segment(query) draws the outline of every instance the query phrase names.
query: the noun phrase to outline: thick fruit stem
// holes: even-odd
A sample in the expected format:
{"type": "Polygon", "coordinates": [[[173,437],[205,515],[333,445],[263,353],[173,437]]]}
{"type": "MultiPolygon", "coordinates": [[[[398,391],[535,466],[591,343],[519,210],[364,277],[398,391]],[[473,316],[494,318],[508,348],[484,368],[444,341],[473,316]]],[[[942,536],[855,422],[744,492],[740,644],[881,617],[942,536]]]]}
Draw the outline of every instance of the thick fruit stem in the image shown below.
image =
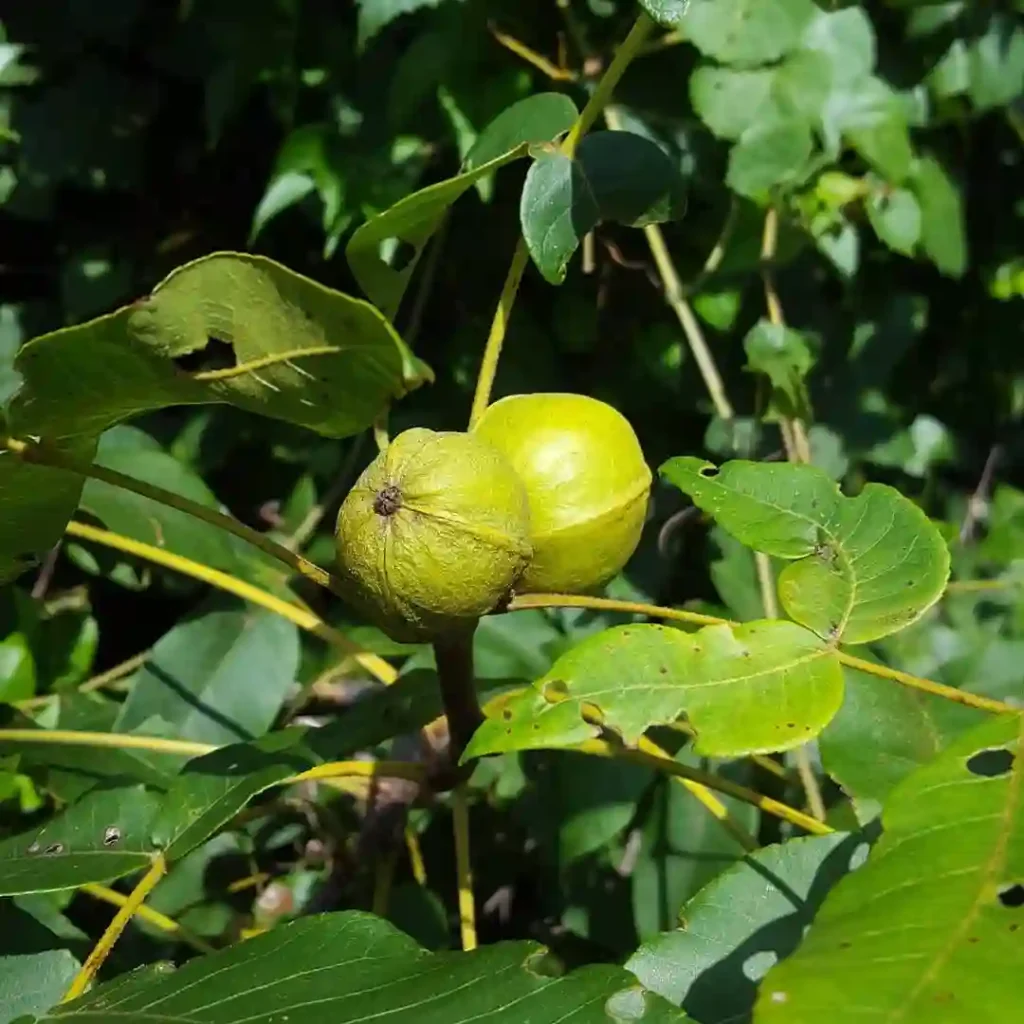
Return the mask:
{"type": "Polygon", "coordinates": [[[476,692],[472,645],[475,625],[473,631],[433,642],[435,657],[443,706],[448,722],[450,741],[450,759],[452,766],[457,766],[464,750],[476,730],[484,719],[476,692]]]}

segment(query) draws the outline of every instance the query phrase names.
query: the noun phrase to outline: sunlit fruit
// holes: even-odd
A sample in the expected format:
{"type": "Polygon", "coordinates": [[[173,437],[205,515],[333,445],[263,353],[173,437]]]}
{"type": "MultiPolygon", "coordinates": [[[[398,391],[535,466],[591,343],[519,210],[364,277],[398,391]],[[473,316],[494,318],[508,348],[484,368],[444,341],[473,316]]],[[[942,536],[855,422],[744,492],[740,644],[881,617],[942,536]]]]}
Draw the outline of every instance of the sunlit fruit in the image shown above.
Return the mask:
{"type": "Polygon", "coordinates": [[[508,595],[528,563],[531,554],[528,504],[524,486],[504,456],[484,440],[469,434],[413,428],[397,436],[359,478],[343,504],[337,520],[336,539],[341,580],[350,599],[395,640],[429,639],[466,629],[508,595]]]}
{"type": "Polygon", "coordinates": [[[517,592],[581,593],[596,589],[618,573],[637,547],[645,518],[652,477],[632,426],[615,408],[584,395],[553,393],[509,396],[493,404],[485,412],[472,433],[502,451],[522,480],[529,500],[533,557],[516,588],[517,592]]]}

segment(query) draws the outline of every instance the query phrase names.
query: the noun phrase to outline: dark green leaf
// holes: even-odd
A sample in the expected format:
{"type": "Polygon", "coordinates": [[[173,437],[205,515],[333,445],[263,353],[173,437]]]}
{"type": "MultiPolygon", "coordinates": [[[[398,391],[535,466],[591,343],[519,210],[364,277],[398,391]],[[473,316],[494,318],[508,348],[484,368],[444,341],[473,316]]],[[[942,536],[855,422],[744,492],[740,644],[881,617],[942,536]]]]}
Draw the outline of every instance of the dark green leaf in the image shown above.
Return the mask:
{"type": "Polygon", "coordinates": [[[943,273],[958,278],[964,273],[967,263],[967,245],[962,202],[957,188],[939,162],[934,157],[926,156],[918,161],[910,183],[911,189],[916,196],[921,208],[921,245],[925,253],[943,273]]]}
{"type": "Polygon", "coordinates": [[[218,252],[177,269],[147,297],[108,316],[33,339],[19,351],[17,363],[26,383],[11,405],[12,430],[51,439],[92,438],[113,424],[137,414],[171,405],[228,402],[247,410],[306,426],[330,437],[348,436],[368,427],[384,407],[414,384],[412,357],[382,315],[369,304],[334,291],[260,256],[218,252]]]}
{"type": "Polygon", "coordinates": [[[134,731],[154,716],[171,725],[177,737],[217,745],[255,738],[268,731],[294,681],[300,659],[297,627],[274,613],[238,604],[183,622],[157,642],[143,667],[139,670],[117,723],[117,731],[134,731]]]}
{"type": "Polygon", "coordinates": [[[676,167],[657,144],[639,135],[623,131],[608,131],[589,134],[580,144],[573,159],[554,149],[539,155],[528,172],[520,202],[520,222],[531,257],[547,280],[555,285],[564,281],[569,260],[585,235],[605,219],[636,226],[678,218],[685,208],[685,187],[676,167]]]}
{"type": "Polygon", "coordinates": [[[0,842],[0,894],[7,895],[68,889],[90,882],[105,882],[131,873],[148,865],[156,850],[151,838],[151,825],[157,806],[157,797],[140,785],[130,787],[95,789],[42,827],[0,842]]]}
{"type": "Polygon", "coordinates": [[[174,972],[148,972],[98,988],[84,998],[57,1008],[42,1020],[98,1021],[114,1017],[123,1024],[141,1024],[146,1021],[230,1024],[285,1015],[292,1024],[354,1024],[370,1017],[381,1024],[469,1024],[488,1024],[516,1020],[539,1024],[608,1024],[609,1020],[663,1024],[682,1024],[686,1016],[659,997],[646,992],[621,967],[591,966],[560,977],[545,969],[546,950],[531,943],[500,943],[469,953],[428,953],[387,923],[367,914],[352,912],[308,917],[191,963],[174,972]]]}
{"type": "Polygon", "coordinates": [[[949,574],[949,552],[939,532],[910,500],[886,485],[868,483],[856,498],[845,497],[825,472],[809,465],[776,465],[735,460],[718,468],[695,457],[674,458],[660,468],[661,475],[693,498],[694,502],[746,545],[791,562],[778,577],[779,596],[787,613],[823,638],[861,644],[894,633],[918,618],[941,597],[949,574]]]}
{"type": "Polygon", "coordinates": [[[499,158],[525,144],[538,144],[555,140],[570,129],[578,116],[577,108],[569,97],[561,93],[537,93],[515,103],[500,114],[484,128],[465,157],[464,166],[466,170],[472,170],[499,158]]]}
{"type": "MultiPolygon", "coordinates": [[[[0,450],[0,583],[6,583],[37,565],[63,534],[66,525],[78,504],[83,486],[82,479],[66,472],[23,462],[7,450],[0,450]]],[[[58,444],[60,451],[80,460],[90,462],[96,447],[93,439],[76,439],[58,444]]]]}
{"type": "Polygon", "coordinates": [[[358,27],[359,45],[364,46],[386,26],[399,17],[422,9],[439,7],[446,0],[356,0],[359,10],[358,27]]]}
{"type": "Polygon", "coordinates": [[[866,1016],[922,1024],[938,1020],[1009,1020],[1020,1015],[1023,1004],[1018,980],[1024,970],[1024,883],[1024,810],[1022,804],[1024,761],[1021,737],[1024,715],[996,717],[958,740],[939,757],[912,774],[892,791],[883,812],[883,834],[864,867],[840,882],[826,900],[799,951],[769,972],[761,986],[754,1019],[760,1024],[818,1024],[824,1017],[839,1024],[864,1020],[866,1016]]]}

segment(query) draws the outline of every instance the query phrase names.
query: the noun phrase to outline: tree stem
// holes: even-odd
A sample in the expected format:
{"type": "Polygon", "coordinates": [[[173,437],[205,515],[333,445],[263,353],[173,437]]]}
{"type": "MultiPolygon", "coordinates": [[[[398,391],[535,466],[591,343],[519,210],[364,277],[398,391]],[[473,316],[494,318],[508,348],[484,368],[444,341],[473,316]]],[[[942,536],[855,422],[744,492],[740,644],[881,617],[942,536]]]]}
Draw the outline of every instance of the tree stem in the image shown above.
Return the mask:
{"type": "Polygon", "coordinates": [[[450,761],[453,766],[457,766],[464,750],[472,736],[484,719],[476,690],[473,656],[473,633],[436,640],[433,645],[441,694],[450,737],[450,761]]]}
{"type": "MultiPolygon", "coordinates": [[[[475,389],[470,418],[470,428],[477,423],[488,406],[511,313],[529,257],[524,239],[520,236],[505,279],[489,332],[475,389]]],[[[606,105],[629,64],[639,51],[655,25],[643,11],[637,19],[560,147],[563,154],[572,157],[580,140],[593,124],[606,105]]]]}

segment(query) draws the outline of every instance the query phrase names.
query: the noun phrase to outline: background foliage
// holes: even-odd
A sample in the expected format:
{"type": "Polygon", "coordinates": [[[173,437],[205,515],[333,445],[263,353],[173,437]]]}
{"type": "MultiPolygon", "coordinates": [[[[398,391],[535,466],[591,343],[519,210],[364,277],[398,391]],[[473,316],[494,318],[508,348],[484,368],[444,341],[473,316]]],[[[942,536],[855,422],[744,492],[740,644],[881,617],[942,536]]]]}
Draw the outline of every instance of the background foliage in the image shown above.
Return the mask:
{"type": "MultiPolygon", "coordinates": [[[[627,0],[360,0],[354,6],[317,0],[44,1],[5,10],[0,45],[0,401],[22,384],[9,362],[24,341],[132,304],[177,267],[217,250],[252,251],[350,295],[368,294],[435,377],[392,408],[390,427],[464,428],[483,345],[504,273],[522,229],[531,253],[494,394],[566,389],[605,398],[631,419],[652,468],[674,457],[780,459],[780,418],[807,420],[813,461],[853,495],[869,480],[894,485],[941,527],[957,578],[995,582],[954,591],[903,632],[866,631],[869,658],[1019,707],[1023,700],[1024,416],[1024,34],[1021,1],[814,3],[810,0],[647,0],[662,23],[617,90],[606,124],[636,133],[627,147],[591,135],[575,163],[546,152],[533,164],[488,165],[506,146],[473,146],[498,114],[537,92],[561,92],[579,108],[639,9],[627,0]],[[377,238],[354,232],[407,195],[444,181],[429,226],[439,225],[401,300],[372,279],[377,238]],[[666,297],[681,289],[715,358],[733,416],[713,403],[666,297]],[[659,219],[679,279],[674,289],[637,226],[659,219]],[[762,270],[772,272],[788,327],[766,320],[762,270]],[[781,213],[776,251],[764,253],[763,225],[769,201],[781,213]],[[553,201],[571,214],[556,232],[544,218],[553,201]]],[[[0,902],[0,1021],[50,1009],[109,918],[109,908],[79,888],[82,862],[108,856],[110,880],[146,864],[153,793],[171,791],[231,824],[212,838],[186,814],[161,824],[183,854],[148,902],[215,947],[308,911],[380,909],[380,865],[395,857],[387,916],[429,953],[367,916],[342,920],[337,971],[369,941],[383,948],[379,984],[400,1004],[422,982],[457,943],[449,799],[424,800],[409,817],[425,856],[426,882],[416,877],[401,836],[411,785],[396,779],[332,792],[308,783],[263,795],[239,818],[247,798],[315,763],[321,751],[273,738],[271,727],[328,723],[331,758],[376,749],[417,757],[415,731],[438,712],[416,672],[430,667],[430,650],[400,648],[320,594],[301,594],[327,620],[380,655],[404,657],[401,693],[356,721],[345,714],[364,685],[360,674],[291,624],[165,571],[70,537],[39,568],[0,591],[0,695],[12,724],[138,733],[219,745],[261,738],[239,797],[211,766],[178,776],[181,756],[0,746],[0,836],[46,827],[50,861],[27,866],[18,840],[0,839],[3,891],[47,890],[0,902]],[[80,685],[137,654],[146,657],[110,691],[80,685]],[[119,830],[117,850],[96,849],[98,820],[119,830]],[[39,995],[14,1001],[30,969],[39,995]],[[54,807],[69,803],[76,817],[50,820],[54,807]]],[[[846,698],[813,752],[837,835],[786,840],[794,830],[730,797],[726,806],[767,847],[749,857],[682,788],[649,769],[562,751],[521,750],[482,762],[472,780],[472,835],[482,940],[543,941],[580,972],[555,982],[531,968],[532,946],[483,951],[474,976],[509,970],[509,1001],[546,988],[549,1012],[599,998],[629,1020],[621,965],[703,1024],[749,1014],[761,975],[799,944],[801,927],[860,856],[885,802],[887,833],[914,835],[915,767],[956,781],[963,754],[1013,738],[970,733],[986,716],[845,668],[846,698]],[[728,902],[754,897],[764,864],[799,893],[799,920],[768,901],[757,921],[722,920],[728,902]]],[[[374,450],[367,412],[341,442],[303,429],[301,415],[267,420],[243,403],[170,407],[151,410],[102,433],[97,462],[231,513],[329,564],[333,509],[374,450]]],[[[751,551],[691,508],[671,479],[658,482],[640,549],[608,594],[747,620],[764,616],[751,551]]],[[[89,479],[79,516],[283,593],[281,574],[259,552],[184,515],[89,479]]],[[[477,671],[488,687],[542,678],[568,649],[627,615],[558,608],[485,619],[477,638],[477,671]]],[[[802,787],[746,760],[707,760],[669,731],[658,739],[680,758],[799,805],[802,787]]],[[[190,950],[140,919],[116,948],[104,976],[190,950]]],[[[376,319],[374,341],[396,388],[420,382],[422,368],[376,319]]],[[[872,870],[897,887],[906,868],[888,855],[836,896],[855,909],[872,870]]],[[[537,119],[538,142],[567,129],[574,109],[555,98],[537,119]]],[[[774,1007],[764,985],[757,1020],[812,1020],[816,1004],[774,1007]]],[[[141,1015],[163,982],[145,973],[118,992],[141,1015]]],[[[66,372],[68,404],[87,381],[58,360],[33,372],[50,384],[66,372]]],[[[459,1004],[455,979],[443,1005],[483,1017],[501,1003],[459,1004]]],[[[643,1020],[679,1020],[670,1006],[647,994],[643,1020]]],[[[780,987],[809,971],[797,955],[779,970],[780,987]]],[[[951,959],[950,986],[966,985],[972,963],[951,959]]],[[[196,1020],[237,1020],[196,1004],[181,1008],[196,1020]]],[[[812,955],[831,956],[828,912],[812,955]]],[[[343,414],[324,405],[313,425],[343,414]]],[[[997,947],[1019,965],[1020,945],[997,947]]],[[[299,933],[294,964],[310,954],[299,933]]]]}

